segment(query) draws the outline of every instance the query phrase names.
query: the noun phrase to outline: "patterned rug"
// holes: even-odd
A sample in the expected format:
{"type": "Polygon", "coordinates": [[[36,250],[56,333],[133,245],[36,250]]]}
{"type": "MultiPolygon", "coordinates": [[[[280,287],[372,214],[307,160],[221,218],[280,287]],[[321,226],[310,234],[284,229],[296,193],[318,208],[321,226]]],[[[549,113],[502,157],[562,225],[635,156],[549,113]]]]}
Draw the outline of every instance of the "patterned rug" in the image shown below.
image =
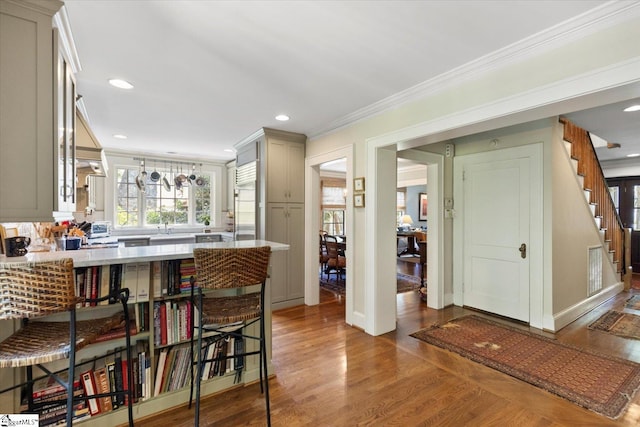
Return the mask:
{"type": "MultiPolygon", "coordinates": [[[[417,290],[420,288],[420,278],[415,276],[408,275],[400,273],[397,273],[397,293],[399,293],[417,290]]],[[[335,294],[345,296],[345,284],[344,279],[337,283],[334,274],[329,281],[326,277],[320,277],[320,286],[325,289],[334,293],[335,294]]]]}
{"type": "Polygon", "coordinates": [[[455,319],[443,325],[437,325],[418,331],[411,336],[455,353],[548,391],[599,414],[615,419],[621,415],[637,390],[640,386],[640,364],[614,357],[589,351],[561,343],[555,340],[507,326],[473,315],[469,315],[455,319]]]}
{"type": "Polygon", "coordinates": [[[602,315],[600,318],[588,326],[589,329],[602,331],[626,338],[640,339],[640,316],[628,313],[620,312],[611,310],[602,315]]]}
{"type": "Polygon", "coordinates": [[[640,295],[634,295],[626,301],[625,307],[628,308],[636,310],[640,310],[640,295]]]}

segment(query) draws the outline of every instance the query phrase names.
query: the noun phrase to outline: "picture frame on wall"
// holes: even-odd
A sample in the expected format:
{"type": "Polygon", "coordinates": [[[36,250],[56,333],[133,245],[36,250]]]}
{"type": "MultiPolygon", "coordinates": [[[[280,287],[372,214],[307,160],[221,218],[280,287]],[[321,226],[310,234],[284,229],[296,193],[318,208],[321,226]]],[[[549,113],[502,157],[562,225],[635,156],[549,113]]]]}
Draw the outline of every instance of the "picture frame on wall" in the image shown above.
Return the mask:
{"type": "Polygon", "coordinates": [[[354,178],[354,192],[364,192],[365,190],[365,178],[363,177],[357,177],[359,178],[354,178]]]}
{"type": "Polygon", "coordinates": [[[359,207],[365,207],[365,195],[363,194],[355,194],[354,193],[353,198],[354,207],[358,208],[359,207]]]}
{"type": "Polygon", "coordinates": [[[419,193],[419,221],[426,221],[427,219],[428,205],[427,198],[427,194],[425,193],[419,193]]]}

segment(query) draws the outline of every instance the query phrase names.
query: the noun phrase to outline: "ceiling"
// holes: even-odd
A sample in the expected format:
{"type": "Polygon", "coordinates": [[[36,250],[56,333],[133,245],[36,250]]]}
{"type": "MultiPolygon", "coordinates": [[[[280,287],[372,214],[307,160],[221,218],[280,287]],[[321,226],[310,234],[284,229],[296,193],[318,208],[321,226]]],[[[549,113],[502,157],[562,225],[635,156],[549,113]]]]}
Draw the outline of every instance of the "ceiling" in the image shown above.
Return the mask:
{"type": "MultiPolygon", "coordinates": [[[[164,1],[65,0],[65,5],[81,65],[76,80],[92,129],[103,146],[108,150],[224,161],[234,159],[233,145],[264,126],[303,133],[311,137],[330,131],[355,112],[524,39],[604,4],[600,0],[472,1],[164,1]],[[135,85],[133,90],[115,89],[106,82],[112,78],[121,78],[135,85]],[[292,117],[287,123],[274,120],[279,113],[292,117]],[[127,140],[114,139],[113,134],[126,134],[127,140]]],[[[622,155],[637,138],[640,119],[625,117],[615,108],[571,114],[570,119],[606,139],[623,144],[621,149],[606,150],[607,155],[622,155]]]]}

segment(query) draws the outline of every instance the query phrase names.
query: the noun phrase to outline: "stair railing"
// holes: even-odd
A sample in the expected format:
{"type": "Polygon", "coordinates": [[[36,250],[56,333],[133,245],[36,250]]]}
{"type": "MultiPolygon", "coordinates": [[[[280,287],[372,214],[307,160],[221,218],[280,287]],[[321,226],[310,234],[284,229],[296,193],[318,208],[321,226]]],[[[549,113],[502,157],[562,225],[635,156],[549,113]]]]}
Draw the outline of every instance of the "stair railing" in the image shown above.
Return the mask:
{"type": "Polygon", "coordinates": [[[577,160],[578,164],[577,173],[584,177],[584,190],[590,190],[590,203],[595,204],[595,216],[601,218],[601,228],[605,230],[605,241],[609,241],[609,250],[613,252],[613,261],[617,263],[617,269],[620,274],[625,267],[623,262],[624,235],[622,223],[616,209],[590,137],[588,132],[572,123],[565,118],[560,118],[560,123],[564,124],[564,140],[571,142],[571,157],[577,160]]]}

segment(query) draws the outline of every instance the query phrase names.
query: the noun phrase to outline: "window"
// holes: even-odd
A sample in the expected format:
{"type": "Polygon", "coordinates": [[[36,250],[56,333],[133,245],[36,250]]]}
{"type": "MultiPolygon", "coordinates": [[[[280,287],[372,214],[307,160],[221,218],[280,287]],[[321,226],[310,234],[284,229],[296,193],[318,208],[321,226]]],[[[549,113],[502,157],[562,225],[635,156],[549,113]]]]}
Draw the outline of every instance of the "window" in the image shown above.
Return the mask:
{"type": "Polygon", "coordinates": [[[396,221],[398,226],[401,225],[401,219],[404,214],[405,214],[406,208],[406,189],[402,189],[397,191],[397,202],[396,221]]]}
{"type": "Polygon", "coordinates": [[[114,227],[133,227],[160,226],[166,224],[173,226],[202,225],[207,221],[212,222],[213,199],[212,194],[213,183],[212,175],[207,173],[200,173],[199,176],[203,178],[204,183],[200,186],[186,182],[180,189],[175,184],[175,176],[180,174],[171,170],[155,169],[171,183],[168,191],[165,187],[162,179],[156,182],[151,181],[147,176],[143,192],[137,187],[136,178],[141,174],[138,166],[117,166],[115,176],[116,205],[114,227]]]}
{"type": "Polygon", "coordinates": [[[331,235],[342,235],[345,233],[344,226],[346,203],[346,184],[345,180],[337,179],[324,179],[322,182],[322,230],[331,235]]]}

